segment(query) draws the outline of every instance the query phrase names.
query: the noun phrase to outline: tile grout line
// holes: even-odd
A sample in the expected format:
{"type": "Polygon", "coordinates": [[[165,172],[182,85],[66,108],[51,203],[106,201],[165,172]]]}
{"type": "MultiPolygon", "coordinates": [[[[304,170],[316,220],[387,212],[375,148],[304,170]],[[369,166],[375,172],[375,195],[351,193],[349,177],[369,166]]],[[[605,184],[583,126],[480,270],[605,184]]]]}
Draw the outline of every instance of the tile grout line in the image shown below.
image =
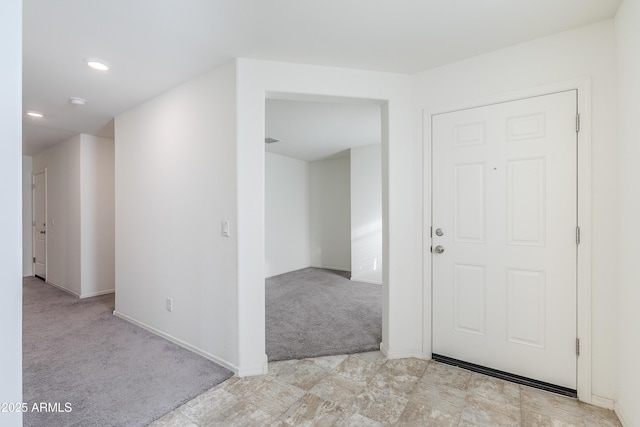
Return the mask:
{"type": "Polygon", "coordinates": [[[523,402],[523,390],[522,385],[519,385],[519,397],[520,417],[520,423],[521,425],[524,423],[524,419],[523,402]]]}

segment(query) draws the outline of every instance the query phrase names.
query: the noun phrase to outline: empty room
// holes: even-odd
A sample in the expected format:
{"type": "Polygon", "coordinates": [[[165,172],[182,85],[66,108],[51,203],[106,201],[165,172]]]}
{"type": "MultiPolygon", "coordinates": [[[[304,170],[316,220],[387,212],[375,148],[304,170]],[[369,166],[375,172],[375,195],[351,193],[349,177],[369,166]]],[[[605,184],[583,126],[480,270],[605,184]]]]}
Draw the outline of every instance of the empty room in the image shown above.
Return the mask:
{"type": "Polygon", "coordinates": [[[0,222],[2,226],[0,280],[5,307],[1,312],[0,425],[315,425],[640,425],[639,296],[633,266],[639,254],[638,148],[632,126],[640,108],[639,5],[636,0],[498,1],[301,2],[215,1],[108,2],[8,0],[0,5],[1,89],[0,222]],[[341,292],[358,283],[377,287],[376,326],[358,312],[346,312],[347,323],[322,324],[331,309],[369,298],[324,293],[320,309],[303,303],[322,298],[297,295],[297,275],[274,300],[284,305],[269,312],[271,279],[320,270],[333,273],[341,292]],[[375,138],[316,154],[291,151],[311,137],[347,139],[350,121],[304,129],[306,103],[376,109],[375,138]],[[269,330],[275,319],[292,334],[279,337],[282,354],[274,356],[269,330]],[[374,339],[355,349],[337,345],[336,332],[374,339]],[[293,307],[310,318],[304,331],[284,316],[293,307]],[[330,331],[324,349],[304,354],[316,341],[314,328],[330,331]],[[376,208],[362,201],[375,189],[376,208]]]}

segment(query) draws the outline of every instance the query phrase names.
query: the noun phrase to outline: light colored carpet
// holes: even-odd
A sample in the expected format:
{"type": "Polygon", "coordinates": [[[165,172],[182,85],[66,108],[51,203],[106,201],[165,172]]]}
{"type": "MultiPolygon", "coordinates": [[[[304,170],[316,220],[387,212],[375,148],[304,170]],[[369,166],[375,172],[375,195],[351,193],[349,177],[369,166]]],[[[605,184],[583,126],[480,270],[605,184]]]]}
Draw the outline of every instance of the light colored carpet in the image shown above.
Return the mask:
{"type": "Polygon", "coordinates": [[[208,360],[112,315],[114,304],[114,294],[80,300],[34,278],[25,278],[23,284],[24,305],[23,316],[23,388],[24,400],[31,408],[34,403],[59,403],[63,411],[67,402],[71,405],[71,412],[26,412],[24,416],[24,426],[144,426],[187,401],[229,378],[232,372],[208,360]]]}
{"type": "Polygon", "coordinates": [[[379,350],[382,334],[381,319],[381,285],[350,281],[346,272],[313,268],[306,268],[266,279],[266,351],[269,361],[285,360],[364,352],[368,351],[379,350]]]}

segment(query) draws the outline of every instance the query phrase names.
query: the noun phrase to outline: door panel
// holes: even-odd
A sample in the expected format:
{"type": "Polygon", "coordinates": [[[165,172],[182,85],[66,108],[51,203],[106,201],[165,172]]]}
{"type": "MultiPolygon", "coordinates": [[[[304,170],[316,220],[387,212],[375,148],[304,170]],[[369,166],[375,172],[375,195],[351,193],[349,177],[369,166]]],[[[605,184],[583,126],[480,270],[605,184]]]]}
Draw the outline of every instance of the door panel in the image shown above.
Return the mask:
{"type": "Polygon", "coordinates": [[[464,265],[456,264],[454,267],[454,279],[453,283],[454,289],[454,327],[456,331],[480,335],[484,335],[486,326],[485,305],[477,302],[485,300],[486,293],[485,266],[464,265]]]}
{"type": "Polygon", "coordinates": [[[485,172],[485,165],[481,163],[472,164],[454,165],[454,181],[453,185],[454,199],[454,228],[455,238],[457,242],[478,243],[484,243],[485,222],[484,218],[485,206],[484,180],[485,172]]]}
{"type": "Polygon", "coordinates": [[[432,236],[432,245],[444,248],[442,253],[433,252],[433,353],[572,389],[576,389],[576,278],[577,140],[575,127],[577,91],[559,93],[436,115],[432,119],[433,144],[432,162],[433,230],[441,229],[444,234],[432,236]]]}

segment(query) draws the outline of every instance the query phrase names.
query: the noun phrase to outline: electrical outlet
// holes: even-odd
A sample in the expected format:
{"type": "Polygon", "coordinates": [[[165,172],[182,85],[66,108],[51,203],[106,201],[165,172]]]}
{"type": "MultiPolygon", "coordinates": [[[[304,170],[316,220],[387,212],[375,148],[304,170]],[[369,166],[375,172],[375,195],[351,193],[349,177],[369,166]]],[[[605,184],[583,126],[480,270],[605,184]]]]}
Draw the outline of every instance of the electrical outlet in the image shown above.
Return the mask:
{"type": "Polygon", "coordinates": [[[173,302],[172,298],[167,298],[166,301],[166,307],[167,311],[172,312],[173,306],[173,302]]]}

